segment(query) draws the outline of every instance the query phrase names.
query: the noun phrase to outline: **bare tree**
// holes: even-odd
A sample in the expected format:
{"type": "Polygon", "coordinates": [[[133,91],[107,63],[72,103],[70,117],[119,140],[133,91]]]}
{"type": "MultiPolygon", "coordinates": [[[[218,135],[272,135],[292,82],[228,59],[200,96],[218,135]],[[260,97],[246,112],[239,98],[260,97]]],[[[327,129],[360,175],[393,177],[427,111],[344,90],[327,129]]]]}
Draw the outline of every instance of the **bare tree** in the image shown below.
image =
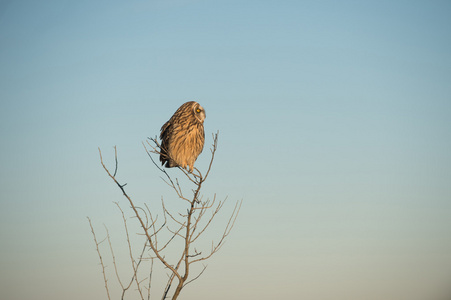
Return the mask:
{"type": "Polygon", "coordinates": [[[121,299],[124,299],[126,292],[134,285],[141,299],[150,299],[150,295],[154,260],[159,261],[168,272],[168,278],[160,299],[167,299],[172,292],[172,300],[177,299],[184,287],[200,277],[206,269],[206,264],[197,273],[191,274],[193,265],[207,260],[219,251],[234,225],[240,209],[242,201],[236,203],[226,225],[217,241],[211,243],[211,247],[206,251],[199,251],[196,246],[199,239],[211,225],[213,221],[222,208],[227,198],[222,201],[216,201],[216,193],[212,199],[208,198],[204,200],[201,190],[210,173],[217,147],[218,132],[213,137],[210,162],[204,175],[196,168],[191,172],[179,167],[183,175],[193,187],[188,194],[180,185],[178,178],[173,179],[164,168],[160,167],[154,160],[153,155],[159,155],[160,146],[156,138],[149,138],[143,145],[146,152],[153,163],[164,175],[162,179],[175,193],[178,199],[185,204],[185,210],[169,211],[162,197],[161,201],[163,216],[163,220],[158,223],[158,216],[153,214],[148,205],[144,203],[144,208],[136,205],[125,189],[126,184],[122,184],[117,180],[118,164],[117,150],[115,146],[115,165],[114,172],[110,172],[103,162],[102,154],[99,147],[100,162],[103,168],[121,191],[131,208],[133,217],[138,220],[141,233],[145,238],[139,257],[134,257],[127,220],[124,212],[118,203],[115,203],[121,212],[129,251],[132,270],[131,278],[125,284],[120,278],[109,233],[106,227],[106,239],[98,241],[90,219],[88,218],[102,269],[103,276],[108,299],[110,299],[110,293],[107,276],[105,270],[106,266],[98,246],[107,239],[109,246],[116,277],[122,290],[121,299]],[[166,252],[171,244],[176,244],[178,253],[175,259],[170,260],[166,252]],[[149,262],[146,278],[140,278],[138,270],[142,268],[143,262],[149,262]],[[180,241],[177,245],[176,240],[180,241]]]}

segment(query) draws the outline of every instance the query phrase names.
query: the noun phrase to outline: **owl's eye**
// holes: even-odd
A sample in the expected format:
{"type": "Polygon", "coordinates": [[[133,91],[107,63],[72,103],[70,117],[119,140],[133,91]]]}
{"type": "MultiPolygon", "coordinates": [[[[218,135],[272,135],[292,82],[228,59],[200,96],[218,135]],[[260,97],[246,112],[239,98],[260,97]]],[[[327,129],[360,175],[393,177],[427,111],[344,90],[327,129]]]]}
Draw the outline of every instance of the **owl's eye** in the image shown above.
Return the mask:
{"type": "Polygon", "coordinates": [[[197,110],[196,108],[196,112],[199,113],[202,111],[198,108],[197,110]]]}

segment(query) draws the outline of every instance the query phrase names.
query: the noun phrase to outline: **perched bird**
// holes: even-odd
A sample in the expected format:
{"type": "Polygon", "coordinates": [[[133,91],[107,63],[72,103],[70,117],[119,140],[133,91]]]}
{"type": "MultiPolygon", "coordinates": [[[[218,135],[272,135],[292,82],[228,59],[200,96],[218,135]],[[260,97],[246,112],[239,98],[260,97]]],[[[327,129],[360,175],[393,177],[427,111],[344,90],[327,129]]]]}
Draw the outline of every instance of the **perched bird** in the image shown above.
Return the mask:
{"type": "Polygon", "coordinates": [[[189,172],[193,172],[194,163],[203,149],[205,137],[203,123],[206,116],[204,108],[198,103],[194,101],[190,101],[181,105],[169,120],[162,126],[160,136],[161,141],[160,154],[160,160],[165,167],[169,168],[178,166],[184,168],[189,167],[189,172]]]}

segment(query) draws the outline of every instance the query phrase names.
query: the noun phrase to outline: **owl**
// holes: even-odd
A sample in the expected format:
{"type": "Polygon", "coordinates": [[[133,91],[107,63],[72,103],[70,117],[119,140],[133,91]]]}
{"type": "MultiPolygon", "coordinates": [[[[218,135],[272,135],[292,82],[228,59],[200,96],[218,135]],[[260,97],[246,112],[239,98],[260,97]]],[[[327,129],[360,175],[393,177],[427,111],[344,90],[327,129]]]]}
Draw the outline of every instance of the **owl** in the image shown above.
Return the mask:
{"type": "Polygon", "coordinates": [[[163,165],[168,168],[176,167],[189,168],[189,172],[193,171],[195,161],[203,149],[205,137],[203,123],[206,116],[204,108],[198,103],[194,101],[190,101],[181,105],[169,120],[161,127],[160,140],[161,138],[160,155],[160,160],[163,165]]]}

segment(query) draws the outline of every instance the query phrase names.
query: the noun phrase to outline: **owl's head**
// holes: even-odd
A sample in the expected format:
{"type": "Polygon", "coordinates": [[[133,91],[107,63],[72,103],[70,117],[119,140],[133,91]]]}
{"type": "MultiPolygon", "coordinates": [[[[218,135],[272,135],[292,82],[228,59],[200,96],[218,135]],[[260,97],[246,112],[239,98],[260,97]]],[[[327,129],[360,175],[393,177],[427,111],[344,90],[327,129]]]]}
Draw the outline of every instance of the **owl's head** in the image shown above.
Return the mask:
{"type": "Polygon", "coordinates": [[[203,123],[206,117],[206,114],[204,109],[199,103],[195,102],[193,106],[193,113],[197,120],[201,123],[203,123]]]}

